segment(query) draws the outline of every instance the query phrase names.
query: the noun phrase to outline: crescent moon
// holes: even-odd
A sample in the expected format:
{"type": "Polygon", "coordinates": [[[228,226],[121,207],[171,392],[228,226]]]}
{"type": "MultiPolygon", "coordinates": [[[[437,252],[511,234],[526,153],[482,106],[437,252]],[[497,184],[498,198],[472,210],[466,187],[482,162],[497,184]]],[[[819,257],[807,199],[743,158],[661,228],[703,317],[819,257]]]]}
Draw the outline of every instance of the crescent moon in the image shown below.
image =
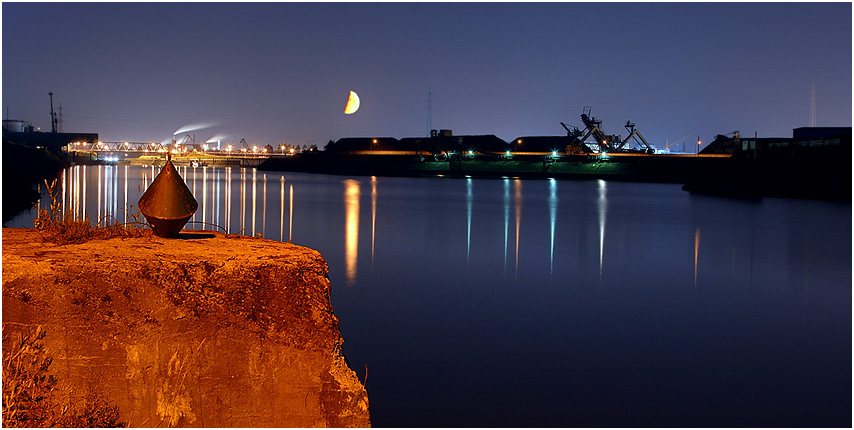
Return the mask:
{"type": "Polygon", "coordinates": [[[354,91],[350,91],[348,100],[345,109],[345,114],[350,114],[355,113],[358,109],[360,105],[360,101],[358,95],[354,91]]]}

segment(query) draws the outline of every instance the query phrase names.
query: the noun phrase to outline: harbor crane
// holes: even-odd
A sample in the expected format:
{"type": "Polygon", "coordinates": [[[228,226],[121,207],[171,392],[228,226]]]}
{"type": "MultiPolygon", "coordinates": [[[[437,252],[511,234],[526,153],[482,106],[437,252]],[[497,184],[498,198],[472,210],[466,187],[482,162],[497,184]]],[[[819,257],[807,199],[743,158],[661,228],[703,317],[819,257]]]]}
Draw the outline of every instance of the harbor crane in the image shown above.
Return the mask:
{"type": "MultiPolygon", "coordinates": [[[[689,137],[696,135],[698,133],[689,133],[689,134],[671,143],[666,143],[665,145],[665,149],[669,149],[670,147],[682,142],[689,137]]],[[[684,146],[683,144],[683,148],[684,150],[684,146]]]]}
{"type": "Polygon", "coordinates": [[[636,128],[635,130],[635,124],[630,121],[627,121],[624,127],[631,133],[618,145],[617,149],[621,150],[625,144],[629,142],[631,138],[634,138],[636,143],[639,145],[641,142],[645,146],[648,153],[652,153],[655,151],[636,128]]]}
{"type": "Polygon", "coordinates": [[[627,152],[654,153],[654,149],[649,144],[631,121],[626,122],[625,127],[630,133],[624,141],[620,135],[609,135],[604,132],[601,127],[602,121],[591,116],[591,106],[585,106],[581,115],[581,119],[585,126],[583,131],[574,126],[572,129],[561,121],[561,125],[567,130],[568,136],[574,138],[573,144],[584,144],[585,141],[592,136],[599,149],[599,153],[616,152],[627,152]],[[625,147],[633,138],[636,144],[641,147],[639,150],[630,149],[625,147]]]}

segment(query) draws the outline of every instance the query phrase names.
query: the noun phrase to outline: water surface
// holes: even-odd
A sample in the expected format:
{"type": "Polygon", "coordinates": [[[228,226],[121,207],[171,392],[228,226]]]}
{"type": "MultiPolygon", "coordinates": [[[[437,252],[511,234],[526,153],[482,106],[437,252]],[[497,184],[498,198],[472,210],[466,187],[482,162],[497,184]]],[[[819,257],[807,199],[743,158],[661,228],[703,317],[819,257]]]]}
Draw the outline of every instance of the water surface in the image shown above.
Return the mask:
{"type": "MultiPolygon", "coordinates": [[[[349,364],[366,383],[374,426],[427,427],[654,426],[851,427],[851,204],[786,199],[740,200],[688,194],[677,185],[553,180],[347,177],[220,168],[181,168],[180,172],[201,205],[188,228],[213,228],[295,243],[319,250],[329,264],[333,304],[339,320],[349,364]]],[[[122,222],[160,168],[124,166],[77,166],[64,172],[59,199],[94,220],[110,215],[122,222]]],[[[31,227],[33,210],[11,221],[8,226],[31,227]]]]}

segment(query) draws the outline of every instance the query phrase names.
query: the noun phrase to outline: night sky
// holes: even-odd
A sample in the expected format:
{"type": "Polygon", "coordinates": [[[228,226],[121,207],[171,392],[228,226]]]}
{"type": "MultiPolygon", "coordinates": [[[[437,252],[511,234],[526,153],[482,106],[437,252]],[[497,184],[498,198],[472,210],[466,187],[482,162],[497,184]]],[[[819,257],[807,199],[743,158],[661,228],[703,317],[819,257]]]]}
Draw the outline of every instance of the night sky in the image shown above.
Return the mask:
{"type": "Polygon", "coordinates": [[[709,143],[716,134],[740,130],[743,135],[790,137],[793,128],[809,125],[811,85],[815,82],[817,126],[851,126],[852,111],[852,11],[850,3],[541,3],[419,3],[307,3],[178,3],[2,3],[2,116],[27,120],[43,131],[50,130],[49,92],[53,91],[56,110],[62,103],[63,131],[98,133],[103,141],[160,142],[189,125],[208,125],[193,132],[198,142],[219,136],[224,144],[245,138],[250,144],[315,144],[322,148],[331,139],[360,136],[426,136],[428,88],[432,93],[432,125],[458,134],[494,134],[508,141],[518,136],[565,134],[560,121],[581,127],[579,116],[587,104],[608,133],[628,135],[622,124],[631,119],[649,142],[658,147],[689,135],[709,143]],[[350,90],[358,92],[362,106],[354,115],[343,114],[350,90]]]}

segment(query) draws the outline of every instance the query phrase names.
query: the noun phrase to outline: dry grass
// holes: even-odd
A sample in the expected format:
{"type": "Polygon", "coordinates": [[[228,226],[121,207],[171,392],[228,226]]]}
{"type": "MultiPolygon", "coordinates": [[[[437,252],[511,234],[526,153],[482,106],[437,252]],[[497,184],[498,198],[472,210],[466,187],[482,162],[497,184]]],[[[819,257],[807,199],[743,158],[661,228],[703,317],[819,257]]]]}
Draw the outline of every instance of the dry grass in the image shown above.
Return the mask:
{"type": "Polygon", "coordinates": [[[61,203],[58,199],[58,191],[56,187],[56,178],[50,183],[45,181],[51,201],[50,209],[42,209],[34,221],[34,225],[45,241],[56,243],[61,245],[82,243],[94,239],[101,239],[139,237],[150,237],[152,233],[140,212],[131,206],[127,211],[131,222],[121,223],[113,216],[106,216],[100,219],[94,227],[87,216],[80,220],[71,209],[63,209],[61,203]]]}
{"type": "Polygon", "coordinates": [[[42,346],[46,332],[39,326],[29,333],[20,335],[14,339],[8,338],[4,329],[3,336],[2,390],[2,427],[125,427],[126,423],[120,421],[117,407],[109,404],[107,400],[94,394],[89,394],[80,402],[73,404],[60,402],[56,391],[57,379],[48,371],[53,359],[42,346]]]}

